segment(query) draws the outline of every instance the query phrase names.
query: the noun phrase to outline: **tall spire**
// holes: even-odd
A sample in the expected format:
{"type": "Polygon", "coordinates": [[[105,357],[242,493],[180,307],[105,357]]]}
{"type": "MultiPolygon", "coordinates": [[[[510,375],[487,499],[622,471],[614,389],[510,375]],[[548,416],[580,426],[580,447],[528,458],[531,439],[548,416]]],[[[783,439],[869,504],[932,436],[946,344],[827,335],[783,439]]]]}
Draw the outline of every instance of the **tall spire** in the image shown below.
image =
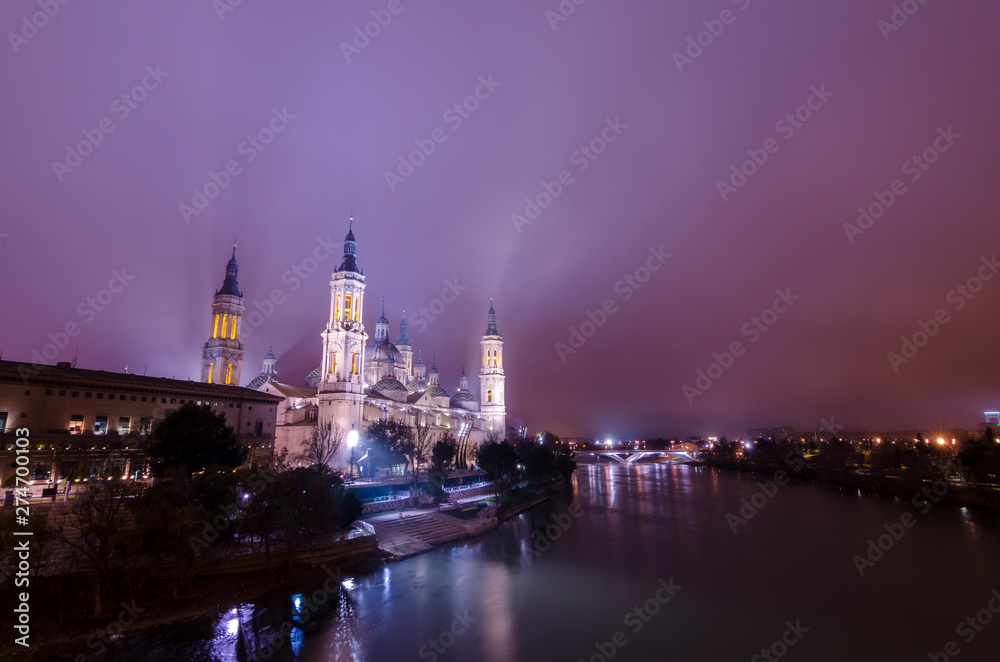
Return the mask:
{"type": "Polygon", "coordinates": [[[233,251],[232,256],[226,267],[226,275],[221,289],[216,292],[216,295],[227,295],[239,297],[243,296],[238,287],[238,264],[236,258],[236,243],[234,238],[233,251]]]}
{"type": "Polygon", "coordinates": [[[402,319],[401,317],[399,336],[397,345],[402,346],[409,346],[410,344],[408,336],[408,327],[405,316],[405,308],[402,312],[402,319]]]}
{"type": "Polygon", "coordinates": [[[496,315],[493,306],[493,300],[491,297],[490,308],[488,312],[488,323],[486,331],[483,335],[490,336],[498,336],[500,335],[496,325],[496,315]]]}
{"type": "Polygon", "coordinates": [[[349,231],[345,237],[343,258],[338,271],[344,271],[357,273],[361,273],[357,263],[356,254],[356,240],[353,231],[353,215],[349,220],[349,231]]]}

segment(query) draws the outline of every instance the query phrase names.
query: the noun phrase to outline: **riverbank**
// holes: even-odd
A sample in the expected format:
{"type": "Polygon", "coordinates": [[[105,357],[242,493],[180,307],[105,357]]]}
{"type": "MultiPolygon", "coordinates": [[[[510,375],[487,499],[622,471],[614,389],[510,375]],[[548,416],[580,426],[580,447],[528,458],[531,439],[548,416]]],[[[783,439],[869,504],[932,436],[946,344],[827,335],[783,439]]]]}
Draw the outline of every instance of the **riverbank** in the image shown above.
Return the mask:
{"type": "Polygon", "coordinates": [[[925,494],[935,502],[940,502],[962,507],[981,509],[994,513],[1000,512],[1000,489],[995,486],[972,484],[962,481],[902,476],[869,475],[848,470],[835,470],[790,464],[781,466],[761,465],[729,460],[702,460],[691,464],[696,466],[725,471],[758,475],[767,478],[773,478],[778,471],[783,471],[790,480],[810,482],[843,490],[859,491],[867,496],[890,499],[923,499],[925,494]]]}
{"type": "MultiPolygon", "coordinates": [[[[311,567],[283,568],[271,574],[258,572],[201,577],[187,585],[178,599],[172,597],[173,586],[171,581],[152,582],[136,596],[119,603],[105,605],[106,614],[99,618],[72,613],[59,622],[54,619],[39,619],[46,611],[38,606],[34,609],[29,649],[11,645],[9,639],[0,643],[0,659],[22,662],[38,660],[64,660],[77,662],[102,659],[104,652],[120,644],[123,635],[184,622],[201,617],[222,615],[235,605],[252,602],[276,591],[289,591],[297,587],[312,588],[326,579],[331,569],[345,576],[369,572],[378,568],[382,562],[375,553],[337,565],[311,567]]],[[[51,605],[67,603],[78,599],[80,594],[68,596],[62,592],[46,591],[44,587],[33,591],[33,600],[51,605]]]]}

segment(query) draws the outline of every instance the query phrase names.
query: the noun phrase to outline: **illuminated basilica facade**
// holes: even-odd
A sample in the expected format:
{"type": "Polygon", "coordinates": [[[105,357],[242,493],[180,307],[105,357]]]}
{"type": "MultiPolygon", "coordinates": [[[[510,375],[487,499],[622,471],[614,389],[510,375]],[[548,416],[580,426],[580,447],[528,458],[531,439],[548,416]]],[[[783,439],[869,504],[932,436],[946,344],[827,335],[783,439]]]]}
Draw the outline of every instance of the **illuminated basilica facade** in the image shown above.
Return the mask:
{"type": "MultiPolygon", "coordinates": [[[[366,277],[358,263],[356,241],[352,226],[346,235],[342,260],[331,279],[331,301],[328,318],[321,336],[321,364],[307,376],[305,386],[287,384],[278,377],[275,356],[269,347],[262,370],[247,386],[285,398],[278,412],[275,449],[287,448],[293,459],[320,424],[329,424],[345,438],[352,429],[361,435],[361,448],[356,450],[355,461],[365,452],[363,434],[369,422],[392,417],[414,427],[419,422],[438,432],[449,432],[458,440],[468,439],[473,446],[483,442],[491,432],[505,437],[506,421],[503,340],[496,323],[496,315],[491,302],[482,339],[478,395],[472,392],[464,368],[453,395],[443,388],[435,360],[429,369],[409,341],[405,312],[401,318],[395,344],[390,339],[390,325],[383,306],[371,338],[366,331],[364,320],[366,277]]],[[[213,335],[204,348],[203,382],[222,375],[238,381],[243,350],[239,328],[244,306],[236,282],[235,253],[227,268],[226,281],[213,300],[213,335]]],[[[349,464],[352,452],[344,442],[338,464],[341,469],[349,464]]]]}

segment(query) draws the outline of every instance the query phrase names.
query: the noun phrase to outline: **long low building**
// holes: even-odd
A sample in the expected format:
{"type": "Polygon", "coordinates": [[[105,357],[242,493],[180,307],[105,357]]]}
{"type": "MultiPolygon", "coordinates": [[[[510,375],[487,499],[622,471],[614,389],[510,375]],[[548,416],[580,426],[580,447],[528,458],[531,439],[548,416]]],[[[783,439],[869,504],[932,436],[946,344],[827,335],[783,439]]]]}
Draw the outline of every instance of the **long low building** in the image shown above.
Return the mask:
{"type": "Polygon", "coordinates": [[[248,448],[248,463],[268,463],[273,456],[277,411],[282,397],[243,387],[75,368],[68,362],[53,366],[0,360],[0,483],[7,483],[13,474],[17,428],[29,429],[31,477],[36,481],[51,481],[54,466],[56,478],[75,464],[83,467],[85,476],[97,477],[112,471],[139,479],[147,474],[147,462],[142,448],[156,420],[187,402],[209,406],[217,413],[222,413],[248,448]]]}

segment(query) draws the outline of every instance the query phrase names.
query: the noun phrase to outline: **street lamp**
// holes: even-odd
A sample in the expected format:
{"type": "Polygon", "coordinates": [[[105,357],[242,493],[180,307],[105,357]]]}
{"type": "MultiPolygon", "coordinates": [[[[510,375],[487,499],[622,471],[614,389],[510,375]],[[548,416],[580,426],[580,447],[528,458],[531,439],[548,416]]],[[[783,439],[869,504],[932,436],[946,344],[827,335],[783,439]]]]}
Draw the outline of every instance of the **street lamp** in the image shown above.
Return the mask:
{"type": "Polygon", "coordinates": [[[352,428],[348,434],[347,438],[347,442],[351,452],[350,467],[352,479],[354,474],[353,470],[354,460],[354,450],[358,442],[358,432],[352,428]]]}

